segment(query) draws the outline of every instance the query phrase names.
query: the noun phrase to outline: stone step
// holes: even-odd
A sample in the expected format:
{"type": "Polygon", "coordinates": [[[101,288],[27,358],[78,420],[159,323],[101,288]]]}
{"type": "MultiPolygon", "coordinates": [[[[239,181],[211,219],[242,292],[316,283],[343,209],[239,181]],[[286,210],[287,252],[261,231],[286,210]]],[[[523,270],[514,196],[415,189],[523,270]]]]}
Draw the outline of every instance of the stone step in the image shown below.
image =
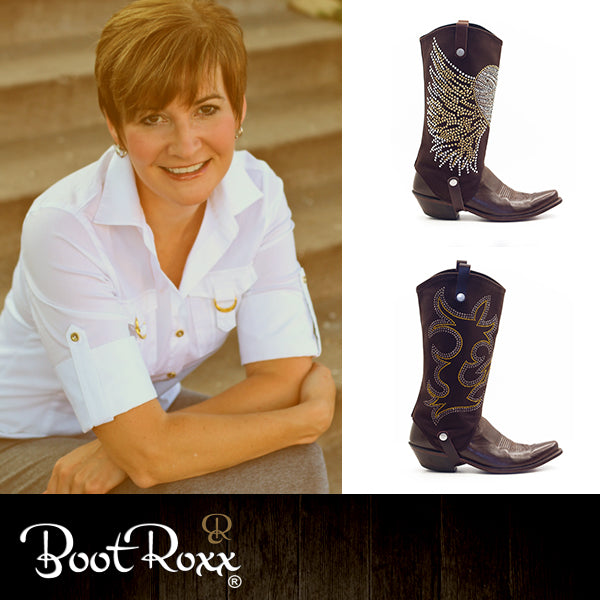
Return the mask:
{"type": "Polygon", "coordinates": [[[50,40],[60,40],[76,35],[83,35],[90,34],[97,37],[107,19],[127,2],[122,0],[83,1],[79,0],[1,0],[0,5],[0,46],[13,47],[35,42],[50,40]]]}
{"type": "MultiPolygon", "coordinates": [[[[95,39],[83,35],[59,40],[32,43],[0,51],[0,132],[0,144],[23,139],[31,139],[77,127],[88,127],[101,122],[93,73],[95,39]]],[[[337,87],[341,95],[341,31],[338,24],[318,21],[289,12],[283,12],[267,22],[261,16],[248,18],[245,27],[249,55],[248,102],[255,102],[272,95],[291,94],[307,89],[328,86],[337,87]]]]}
{"type": "MultiPolygon", "coordinates": [[[[62,133],[0,145],[0,202],[34,197],[60,178],[93,161],[112,143],[104,124],[67,131],[62,133]]],[[[295,146],[294,152],[297,156],[302,145],[297,146],[299,140],[311,140],[304,152],[319,154],[316,149],[320,138],[328,139],[333,135],[341,135],[341,106],[336,94],[329,89],[312,90],[293,96],[282,96],[271,102],[259,102],[249,105],[244,134],[240,140],[239,147],[249,149],[258,155],[275,154],[285,155],[289,146],[295,146]]],[[[338,169],[342,156],[337,153],[329,158],[338,169]]],[[[326,173],[332,170],[330,166],[322,165],[326,173]]]]}
{"type": "MultiPolygon", "coordinates": [[[[124,6],[128,4],[130,0],[1,0],[0,5],[0,46],[13,46],[46,40],[59,40],[76,35],[84,35],[89,34],[97,38],[102,28],[111,15],[124,6]]],[[[229,7],[240,19],[258,14],[276,14],[287,10],[286,2],[282,0],[220,0],[221,4],[229,7]]]]}
{"type": "Polygon", "coordinates": [[[341,152],[342,140],[340,132],[324,137],[318,140],[306,139],[288,145],[284,148],[260,150],[253,152],[256,156],[265,160],[283,179],[287,198],[296,224],[295,234],[298,253],[302,256],[336,246],[342,242],[342,185],[341,152]]]}

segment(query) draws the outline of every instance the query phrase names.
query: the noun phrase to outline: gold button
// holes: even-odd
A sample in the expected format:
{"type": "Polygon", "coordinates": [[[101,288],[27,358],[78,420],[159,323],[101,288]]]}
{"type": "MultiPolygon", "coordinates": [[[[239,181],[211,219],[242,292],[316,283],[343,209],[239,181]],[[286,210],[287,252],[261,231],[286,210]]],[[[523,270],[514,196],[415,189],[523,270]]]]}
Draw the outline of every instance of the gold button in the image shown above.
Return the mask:
{"type": "Polygon", "coordinates": [[[72,333],[70,337],[73,342],[77,342],[79,341],[79,337],[77,333],[72,333]]]}
{"type": "Polygon", "coordinates": [[[176,373],[174,372],[170,372],[166,374],[169,379],[174,378],[176,377],[176,373]]]}
{"type": "Polygon", "coordinates": [[[175,335],[178,337],[182,337],[184,335],[184,331],[180,329],[180,330],[177,331],[175,335]]]}

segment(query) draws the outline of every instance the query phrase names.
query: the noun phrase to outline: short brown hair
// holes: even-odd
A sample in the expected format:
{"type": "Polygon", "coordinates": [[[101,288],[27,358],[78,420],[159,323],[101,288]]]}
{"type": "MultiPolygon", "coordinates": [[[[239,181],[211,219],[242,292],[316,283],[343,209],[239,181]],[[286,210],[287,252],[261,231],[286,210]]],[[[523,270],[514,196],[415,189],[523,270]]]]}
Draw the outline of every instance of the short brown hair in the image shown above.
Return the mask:
{"type": "Polygon", "coordinates": [[[246,82],[247,55],[239,22],[230,10],[211,0],[138,0],[118,11],[107,23],[97,44],[95,72],[100,108],[120,133],[123,124],[132,120],[142,110],[150,108],[161,109],[179,96],[192,105],[203,77],[213,77],[220,65],[225,88],[235,116],[241,121],[246,82]]]}

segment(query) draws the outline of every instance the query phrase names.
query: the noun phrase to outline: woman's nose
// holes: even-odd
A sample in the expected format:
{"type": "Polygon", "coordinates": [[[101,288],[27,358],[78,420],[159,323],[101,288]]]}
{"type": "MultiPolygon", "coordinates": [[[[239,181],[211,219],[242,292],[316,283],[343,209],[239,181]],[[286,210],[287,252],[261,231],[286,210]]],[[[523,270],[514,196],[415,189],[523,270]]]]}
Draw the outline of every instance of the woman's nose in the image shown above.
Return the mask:
{"type": "Polygon", "coordinates": [[[179,124],[174,127],[170,147],[171,153],[183,157],[188,157],[193,156],[201,145],[201,141],[198,130],[197,132],[191,124],[179,124]]]}

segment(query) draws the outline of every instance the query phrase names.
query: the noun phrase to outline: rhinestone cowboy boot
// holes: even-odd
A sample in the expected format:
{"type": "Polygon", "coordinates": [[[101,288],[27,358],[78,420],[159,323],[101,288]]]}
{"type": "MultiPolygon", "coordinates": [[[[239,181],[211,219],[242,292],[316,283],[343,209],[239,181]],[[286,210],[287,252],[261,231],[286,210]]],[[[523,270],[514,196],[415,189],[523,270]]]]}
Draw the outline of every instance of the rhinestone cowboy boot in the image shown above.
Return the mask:
{"type": "Polygon", "coordinates": [[[417,287],[420,309],[424,349],[424,373],[420,392],[412,414],[413,420],[409,443],[423,467],[437,471],[455,471],[457,466],[467,464],[492,473],[515,473],[529,470],[544,464],[563,453],[555,441],[527,445],[513,442],[496,430],[481,414],[486,386],[503,303],[504,287],[485,275],[472,271],[466,262],[458,261],[456,269],[440,272],[417,287]]]}
{"type": "Polygon", "coordinates": [[[516,221],[534,217],[558,205],[562,201],[555,190],[529,194],[514,191],[497,178],[484,164],[497,80],[502,41],[484,28],[465,21],[460,21],[455,25],[441,27],[420,38],[424,69],[425,97],[425,117],[421,146],[415,163],[416,173],[413,185],[413,192],[424,212],[430,216],[442,219],[457,219],[459,212],[464,210],[491,221],[516,221]]]}

